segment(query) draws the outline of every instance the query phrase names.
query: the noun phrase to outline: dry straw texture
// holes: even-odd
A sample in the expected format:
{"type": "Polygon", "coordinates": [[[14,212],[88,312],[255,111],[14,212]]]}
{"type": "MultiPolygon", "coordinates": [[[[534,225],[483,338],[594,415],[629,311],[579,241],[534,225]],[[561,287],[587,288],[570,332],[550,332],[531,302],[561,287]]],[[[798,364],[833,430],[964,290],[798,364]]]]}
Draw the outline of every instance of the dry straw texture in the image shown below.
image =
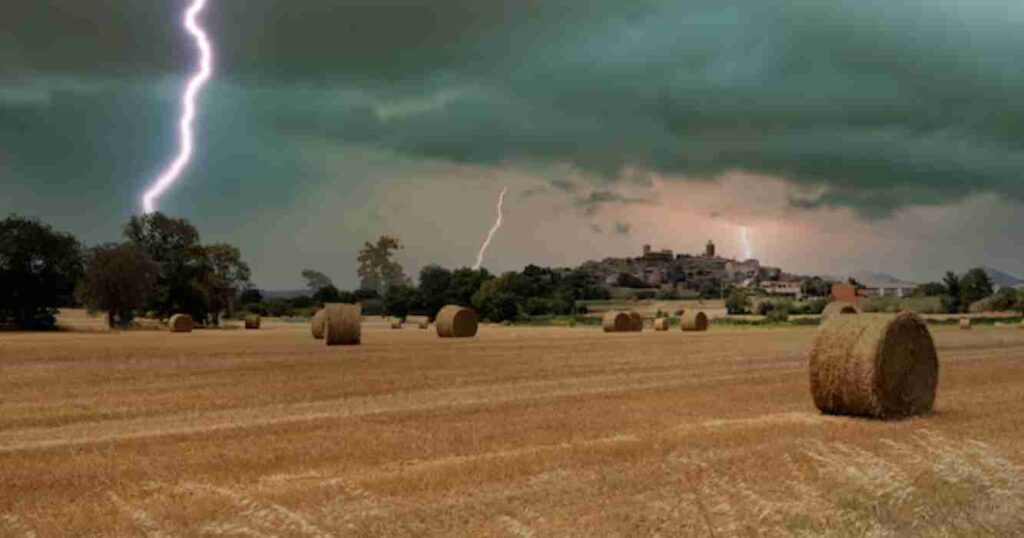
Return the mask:
{"type": "Polygon", "coordinates": [[[391,330],[392,329],[401,329],[403,325],[402,320],[400,319],[392,319],[390,323],[391,330]]]}
{"type": "Polygon", "coordinates": [[[604,314],[602,322],[603,329],[605,333],[618,332],[627,332],[631,330],[632,324],[629,314],[621,311],[609,311],[604,314]]]}
{"type": "Polygon", "coordinates": [[[709,323],[707,315],[704,312],[691,310],[684,313],[681,319],[681,331],[706,331],[708,327],[709,323]]]}
{"type": "Polygon", "coordinates": [[[972,320],[966,317],[962,317],[959,321],[959,325],[960,329],[966,330],[970,330],[972,327],[972,320]]]}
{"type": "Polygon", "coordinates": [[[439,337],[448,338],[455,338],[472,337],[476,335],[478,327],[478,322],[476,314],[472,309],[455,305],[447,305],[440,310],[435,320],[436,329],[439,337]]]}
{"type": "Polygon", "coordinates": [[[315,313],[310,322],[311,334],[316,339],[324,339],[324,322],[325,316],[324,309],[318,309],[315,313]]]}
{"type": "Polygon", "coordinates": [[[326,346],[347,345],[358,345],[361,341],[361,304],[330,303],[325,305],[323,329],[326,346]]]}
{"type": "Polygon", "coordinates": [[[906,312],[894,316],[876,315],[838,316],[823,324],[815,337],[810,358],[810,385],[815,404],[823,413],[884,418],[897,418],[928,413],[933,409],[938,379],[938,358],[931,335],[924,321],[914,314],[906,312]]]}
{"type": "Polygon", "coordinates": [[[254,314],[246,315],[244,319],[245,329],[260,329],[261,325],[261,316],[254,314]]]}
{"type": "Polygon", "coordinates": [[[828,304],[821,314],[821,321],[823,323],[836,316],[846,315],[861,314],[860,309],[855,304],[841,301],[835,301],[828,304]]]}
{"type": "Polygon", "coordinates": [[[670,321],[666,318],[657,318],[654,322],[654,329],[657,331],[668,331],[670,328],[670,321]]]}
{"type": "Polygon", "coordinates": [[[176,314],[171,317],[169,321],[169,325],[171,333],[190,333],[194,328],[194,322],[190,315],[184,314],[176,314]]]}
{"type": "Polygon", "coordinates": [[[642,332],[643,328],[643,318],[638,312],[634,311],[628,312],[630,323],[630,330],[634,332],[642,332]]]}

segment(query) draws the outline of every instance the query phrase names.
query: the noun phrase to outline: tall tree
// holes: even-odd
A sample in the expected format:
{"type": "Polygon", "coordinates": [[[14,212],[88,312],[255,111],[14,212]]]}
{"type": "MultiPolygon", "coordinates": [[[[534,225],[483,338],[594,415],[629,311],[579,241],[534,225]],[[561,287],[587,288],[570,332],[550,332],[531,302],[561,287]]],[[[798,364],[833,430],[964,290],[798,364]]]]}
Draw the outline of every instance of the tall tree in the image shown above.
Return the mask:
{"type": "Polygon", "coordinates": [[[383,296],[389,287],[395,285],[406,284],[408,281],[400,264],[393,260],[394,253],[403,248],[398,239],[383,234],[375,243],[366,242],[359,252],[357,272],[360,280],[360,288],[366,290],[373,290],[383,296]]]}
{"type": "Polygon", "coordinates": [[[966,307],[975,302],[988,297],[994,293],[994,286],[991,279],[983,268],[974,268],[969,271],[960,279],[962,300],[963,306],[966,307]]]}
{"type": "Polygon", "coordinates": [[[144,308],[154,290],[159,272],[159,266],[140,245],[127,243],[125,244],[108,244],[95,247],[88,251],[85,262],[85,274],[78,291],[80,299],[89,309],[106,311],[109,327],[127,327],[133,320],[138,310],[144,308]]]}
{"type": "Polygon", "coordinates": [[[204,273],[211,270],[205,251],[200,244],[198,230],[184,219],[169,217],[159,212],[140,216],[133,216],[125,226],[125,237],[131,242],[144,248],[160,267],[155,293],[149,303],[149,308],[166,317],[175,313],[187,313],[197,320],[207,320],[211,304],[208,291],[202,284],[204,273]]]}
{"type": "Polygon", "coordinates": [[[82,272],[82,263],[80,246],[76,239],[69,234],[58,232],[36,220],[13,215],[0,221],[0,324],[9,324],[28,329],[45,329],[55,326],[57,308],[71,302],[75,285],[82,272]]]}
{"type": "Polygon", "coordinates": [[[241,258],[241,254],[238,248],[227,244],[214,244],[203,248],[205,254],[207,271],[204,271],[202,281],[210,302],[210,318],[214,325],[219,324],[219,318],[221,311],[232,316],[234,309],[234,299],[240,289],[244,289],[250,283],[251,273],[250,268],[241,258]]]}
{"type": "Polygon", "coordinates": [[[448,270],[437,265],[427,265],[421,269],[419,277],[419,288],[421,297],[430,317],[433,318],[442,307],[450,301],[450,292],[452,277],[452,273],[448,270]]]}
{"type": "Polygon", "coordinates": [[[331,279],[323,273],[319,271],[311,269],[304,269],[301,274],[306,283],[307,289],[313,294],[327,287],[333,287],[333,283],[331,279]]]}
{"type": "Polygon", "coordinates": [[[948,271],[943,279],[943,284],[945,288],[945,295],[942,300],[946,311],[949,313],[956,313],[961,312],[963,307],[962,300],[962,288],[960,279],[953,271],[948,271]]]}

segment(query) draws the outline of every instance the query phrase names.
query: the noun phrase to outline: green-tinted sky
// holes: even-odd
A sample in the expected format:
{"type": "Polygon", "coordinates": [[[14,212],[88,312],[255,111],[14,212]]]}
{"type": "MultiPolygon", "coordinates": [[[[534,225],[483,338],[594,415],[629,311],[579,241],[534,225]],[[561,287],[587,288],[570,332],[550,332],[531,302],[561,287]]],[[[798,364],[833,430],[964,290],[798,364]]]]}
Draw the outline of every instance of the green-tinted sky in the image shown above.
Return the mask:
{"type": "MultiPolygon", "coordinates": [[[[353,285],[357,245],[381,232],[396,234],[408,245],[402,257],[411,273],[423,263],[470,264],[489,226],[498,190],[510,186],[506,220],[486,264],[499,271],[531,262],[560,264],[635,252],[644,241],[679,250],[697,250],[709,237],[739,256],[737,226],[750,226],[756,257],[803,272],[889,271],[917,279],[932,278],[944,269],[984,263],[1024,274],[1016,231],[1024,224],[1024,61],[1024,3],[1006,0],[634,0],[362,0],[212,0],[203,20],[216,42],[217,74],[202,101],[196,160],[160,206],[197,222],[206,238],[241,245],[261,286],[294,287],[304,266],[322,269],[344,285],[353,285]]],[[[0,3],[0,211],[36,215],[93,242],[117,239],[120,224],[139,207],[139,193],[173,155],[178,92],[194,63],[194,49],[177,24],[185,0],[32,0],[0,3]]]]}

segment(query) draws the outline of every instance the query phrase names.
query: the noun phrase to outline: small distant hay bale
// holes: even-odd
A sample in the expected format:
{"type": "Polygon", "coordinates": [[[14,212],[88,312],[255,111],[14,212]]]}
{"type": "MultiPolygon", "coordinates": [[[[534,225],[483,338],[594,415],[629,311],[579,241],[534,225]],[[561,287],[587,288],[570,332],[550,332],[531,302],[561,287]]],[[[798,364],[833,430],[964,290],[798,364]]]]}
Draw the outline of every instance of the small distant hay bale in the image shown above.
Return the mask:
{"type": "Polygon", "coordinates": [[[1018,326],[1020,329],[1024,329],[1024,320],[1022,320],[1018,326]]]}
{"type": "Polygon", "coordinates": [[[252,330],[260,329],[261,325],[261,316],[257,314],[247,314],[244,319],[244,323],[245,329],[252,330]]]}
{"type": "Polygon", "coordinates": [[[401,319],[391,319],[390,325],[391,329],[401,329],[403,325],[403,323],[401,319]]]}
{"type": "Polygon", "coordinates": [[[193,318],[187,314],[174,314],[169,320],[169,324],[170,332],[175,333],[189,333],[193,331],[195,324],[193,318]]]}
{"type": "Polygon", "coordinates": [[[811,392],[816,406],[822,413],[891,419],[929,413],[933,409],[938,379],[938,359],[933,340],[925,322],[914,313],[904,312],[894,316],[836,316],[820,327],[814,341],[809,362],[811,392]]]}
{"type": "Polygon", "coordinates": [[[357,345],[361,343],[361,324],[362,320],[361,309],[361,304],[330,303],[325,305],[324,310],[323,330],[326,346],[349,345],[357,345]]]}
{"type": "Polygon", "coordinates": [[[603,329],[605,333],[620,332],[628,332],[632,330],[632,322],[628,313],[620,311],[609,311],[604,314],[602,322],[603,329]]]}
{"type": "Polygon", "coordinates": [[[972,330],[972,322],[971,318],[965,317],[961,317],[959,321],[959,328],[963,330],[972,330]]]}
{"type": "Polygon", "coordinates": [[[478,321],[476,313],[472,309],[455,305],[447,305],[440,310],[435,320],[436,331],[438,336],[444,338],[462,338],[473,337],[477,334],[478,326],[478,321]]]}
{"type": "Polygon", "coordinates": [[[670,328],[670,323],[668,318],[657,318],[654,322],[654,331],[668,331],[670,328]]]}
{"type": "Polygon", "coordinates": [[[821,317],[821,322],[824,323],[833,317],[845,315],[854,315],[862,313],[856,304],[842,301],[835,301],[828,304],[822,312],[821,317]]]}
{"type": "Polygon", "coordinates": [[[324,326],[325,314],[324,309],[318,309],[310,321],[311,333],[314,338],[319,340],[324,338],[324,326]]]}
{"type": "Polygon", "coordinates": [[[430,324],[429,321],[421,321],[418,325],[419,329],[420,329],[424,330],[429,329],[430,324]]]}
{"type": "Polygon", "coordinates": [[[687,332],[691,332],[695,331],[699,332],[708,330],[709,322],[707,315],[701,311],[689,310],[684,312],[680,322],[681,330],[687,332]]]}
{"type": "Polygon", "coordinates": [[[630,331],[635,332],[642,332],[644,324],[642,316],[638,312],[634,311],[628,312],[630,323],[630,331]]]}

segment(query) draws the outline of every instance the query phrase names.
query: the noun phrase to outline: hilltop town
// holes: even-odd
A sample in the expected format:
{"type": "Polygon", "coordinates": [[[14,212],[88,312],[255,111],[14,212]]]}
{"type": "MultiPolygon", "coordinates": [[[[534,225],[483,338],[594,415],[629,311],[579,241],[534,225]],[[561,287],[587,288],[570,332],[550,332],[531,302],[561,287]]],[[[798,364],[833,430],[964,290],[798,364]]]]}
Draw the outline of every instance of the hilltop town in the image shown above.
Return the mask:
{"type": "MultiPolygon", "coordinates": [[[[671,250],[653,250],[651,245],[643,245],[641,255],[637,257],[614,258],[585,262],[580,268],[598,279],[607,288],[630,288],[639,297],[667,294],[698,293],[705,296],[720,295],[728,288],[756,289],[766,294],[801,299],[810,291],[808,283],[818,283],[821,290],[829,289],[822,284],[834,279],[804,276],[788,273],[777,267],[764,266],[756,259],[738,260],[721,256],[717,253],[715,243],[709,239],[702,254],[675,253],[671,250]]],[[[911,283],[891,282],[864,282],[864,295],[903,297],[910,294],[917,286],[911,283]]]]}

